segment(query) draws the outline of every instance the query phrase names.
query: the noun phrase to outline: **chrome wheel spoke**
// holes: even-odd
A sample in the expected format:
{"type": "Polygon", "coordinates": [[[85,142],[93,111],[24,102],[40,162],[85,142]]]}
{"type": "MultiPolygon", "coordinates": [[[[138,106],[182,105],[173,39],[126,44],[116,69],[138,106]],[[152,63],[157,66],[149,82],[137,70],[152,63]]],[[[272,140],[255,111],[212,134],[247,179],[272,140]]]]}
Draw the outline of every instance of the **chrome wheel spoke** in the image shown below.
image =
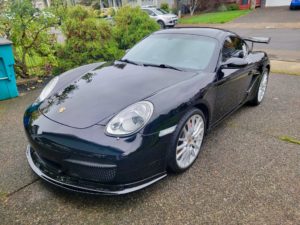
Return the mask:
{"type": "Polygon", "coordinates": [[[182,158],[183,154],[187,152],[187,148],[186,147],[184,148],[180,151],[179,150],[179,154],[178,151],[176,157],[177,159],[177,160],[181,158],[182,158]]]}
{"type": "Polygon", "coordinates": [[[184,141],[181,145],[177,146],[177,151],[180,150],[181,150],[187,146],[187,143],[185,142],[184,141]]]}

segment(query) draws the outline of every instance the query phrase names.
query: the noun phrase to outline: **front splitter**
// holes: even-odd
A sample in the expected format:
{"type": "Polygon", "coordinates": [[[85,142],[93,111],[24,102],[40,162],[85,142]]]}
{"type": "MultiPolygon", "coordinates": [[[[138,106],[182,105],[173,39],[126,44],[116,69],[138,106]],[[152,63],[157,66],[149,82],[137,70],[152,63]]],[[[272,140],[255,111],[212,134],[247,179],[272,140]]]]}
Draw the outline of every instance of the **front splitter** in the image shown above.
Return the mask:
{"type": "Polygon", "coordinates": [[[165,173],[156,176],[152,178],[154,179],[149,178],[144,184],[142,181],[136,183],[142,183],[135,186],[133,185],[135,184],[127,184],[123,186],[133,186],[131,187],[125,188],[121,190],[115,191],[111,191],[106,189],[104,189],[85,187],[63,182],[55,179],[45,174],[41,169],[36,166],[32,158],[31,148],[29,144],[27,147],[26,154],[29,164],[33,171],[40,177],[47,182],[64,189],[77,192],[90,194],[109,195],[120,195],[129,193],[137,191],[157,182],[167,176],[167,174],[165,173]]]}

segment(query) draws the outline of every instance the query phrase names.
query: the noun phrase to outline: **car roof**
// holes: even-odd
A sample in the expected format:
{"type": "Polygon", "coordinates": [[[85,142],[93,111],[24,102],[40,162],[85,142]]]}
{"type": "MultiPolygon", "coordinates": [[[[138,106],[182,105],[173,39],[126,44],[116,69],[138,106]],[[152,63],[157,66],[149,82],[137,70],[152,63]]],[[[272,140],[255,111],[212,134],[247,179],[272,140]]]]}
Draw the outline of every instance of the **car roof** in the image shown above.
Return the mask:
{"type": "Polygon", "coordinates": [[[187,27],[183,28],[177,27],[179,28],[166,29],[155,32],[155,34],[188,34],[193,35],[206,36],[214,38],[220,40],[218,41],[222,41],[225,37],[229,35],[233,35],[238,36],[238,35],[230,31],[222,29],[217,28],[203,27],[187,27]]]}

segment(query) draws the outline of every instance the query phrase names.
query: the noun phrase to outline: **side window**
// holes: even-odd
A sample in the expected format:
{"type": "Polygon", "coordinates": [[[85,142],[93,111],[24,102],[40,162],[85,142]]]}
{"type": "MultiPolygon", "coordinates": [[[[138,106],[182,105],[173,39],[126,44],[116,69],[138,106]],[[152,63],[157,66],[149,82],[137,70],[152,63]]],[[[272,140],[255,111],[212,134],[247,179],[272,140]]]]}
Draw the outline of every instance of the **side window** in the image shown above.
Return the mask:
{"type": "Polygon", "coordinates": [[[147,9],[143,9],[143,11],[145,11],[148,15],[152,16],[156,16],[156,14],[151,10],[147,9]]]}
{"type": "Polygon", "coordinates": [[[147,9],[143,9],[143,11],[144,11],[149,15],[153,14],[151,13],[153,12],[147,9]]]}
{"type": "Polygon", "coordinates": [[[223,62],[232,57],[238,57],[242,58],[247,55],[248,51],[248,48],[245,42],[239,38],[238,37],[230,36],[232,37],[227,37],[225,40],[222,51],[222,60],[223,62]]]}

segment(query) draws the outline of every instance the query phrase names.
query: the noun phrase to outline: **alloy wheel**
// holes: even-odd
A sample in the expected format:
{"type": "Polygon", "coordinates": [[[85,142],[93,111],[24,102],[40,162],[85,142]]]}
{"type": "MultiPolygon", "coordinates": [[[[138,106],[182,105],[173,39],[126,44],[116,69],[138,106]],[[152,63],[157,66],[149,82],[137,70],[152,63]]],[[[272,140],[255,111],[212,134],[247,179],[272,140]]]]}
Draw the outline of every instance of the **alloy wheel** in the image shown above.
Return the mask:
{"type": "Polygon", "coordinates": [[[188,168],[195,160],[197,157],[199,153],[204,135],[204,128],[205,124],[203,119],[201,115],[197,114],[193,114],[187,121],[183,127],[181,131],[177,142],[176,151],[176,161],[178,166],[182,169],[188,168]]]}
{"type": "Polygon", "coordinates": [[[268,78],[268,72],[264,72],[263,76],[261,80],[258,92],[257,98],[258,102],[261,102],[263,99],[267,88],[268,78]]]}

